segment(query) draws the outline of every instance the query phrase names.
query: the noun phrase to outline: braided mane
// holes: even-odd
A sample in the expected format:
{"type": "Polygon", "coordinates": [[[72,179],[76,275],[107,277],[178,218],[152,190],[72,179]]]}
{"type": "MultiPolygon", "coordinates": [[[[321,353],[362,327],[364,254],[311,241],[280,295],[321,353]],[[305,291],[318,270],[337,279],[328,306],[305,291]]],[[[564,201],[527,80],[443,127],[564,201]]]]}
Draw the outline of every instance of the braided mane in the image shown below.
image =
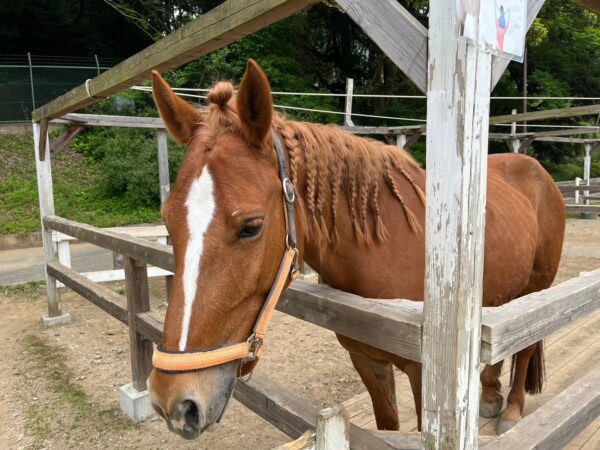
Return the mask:
{"type": "MultiPolygon", "coordinates": [[[[407,205],[397,185],[394,175],[407,179],[423,205],[426,197],[409,174],[409,169],[418,168],[416,161],[404,150],[371,139],[359,138],[333,125],[327,125],[290,121],[275,113],[272,126],[281,135],[289,156],[290,174],[304,208],[313,238],[326,240],[335,244],[338,240],[337,226],[340,203],[343,199],[347,201],[355,236],[359,242],[369,245],[374,241],[368,222],[369,214],[375,221],[375,239],[382,242],[387,239],[388,233],[382,220],[379,202],[382,189],[387,188],[401,205],[411,230],[418,233],[422,231],[414,214],[407,205]],[[304,173],[303,186],[300,179],[304,173]]],[[[207,110],[206,123],[214,137],[226,131],[243,133],[235,103],[231,98],[233,87],[230,83],[219,82],[209,94],[209,101],[213,102],[207,110]]]]}

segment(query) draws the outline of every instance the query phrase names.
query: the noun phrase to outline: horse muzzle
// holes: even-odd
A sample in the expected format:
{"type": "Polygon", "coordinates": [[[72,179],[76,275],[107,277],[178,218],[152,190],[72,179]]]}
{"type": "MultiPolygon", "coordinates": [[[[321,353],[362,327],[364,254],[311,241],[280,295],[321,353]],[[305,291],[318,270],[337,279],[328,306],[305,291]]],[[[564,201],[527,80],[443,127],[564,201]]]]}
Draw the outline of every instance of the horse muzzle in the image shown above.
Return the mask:
{"type": "Polygon", "coordinates": [[[169,429],[186,439],[194,439],[220,421],[232,395],[235,384],[238,364],[234,363],[191,372],[181,373],[169,373],[154,369],[149,379],[149,387],[153,408],[166,422],[169,429]]]}

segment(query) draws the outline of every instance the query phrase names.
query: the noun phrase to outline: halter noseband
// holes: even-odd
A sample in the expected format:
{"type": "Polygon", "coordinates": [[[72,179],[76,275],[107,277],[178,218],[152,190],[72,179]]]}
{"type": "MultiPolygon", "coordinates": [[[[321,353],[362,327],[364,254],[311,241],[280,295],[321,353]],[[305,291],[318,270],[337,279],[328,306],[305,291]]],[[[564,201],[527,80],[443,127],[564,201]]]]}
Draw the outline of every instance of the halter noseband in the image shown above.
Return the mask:
{"type": "Polygon", "coordinates": [[[194,351],[167,351],[157,347],[154,351],[152,360],[154,368],[167,372],[188,372],[207,368],[238,360],[243,364],[256,360],[262,349],[263,341],[267,327],[276,305],[288,281],[293,282],[299,273],[298,260],[297,238],[294,207],[295,195],[293,184],[288,174],[284,151],[279,134],[273,130],[273,137],[278,161],[279,173],[283,188],[284,206],[284,213],[286,224],[285,252],[280,264],[276,277],[255,323],[252,334],[245,342],[223,346],[215,349],[194,351]]]}

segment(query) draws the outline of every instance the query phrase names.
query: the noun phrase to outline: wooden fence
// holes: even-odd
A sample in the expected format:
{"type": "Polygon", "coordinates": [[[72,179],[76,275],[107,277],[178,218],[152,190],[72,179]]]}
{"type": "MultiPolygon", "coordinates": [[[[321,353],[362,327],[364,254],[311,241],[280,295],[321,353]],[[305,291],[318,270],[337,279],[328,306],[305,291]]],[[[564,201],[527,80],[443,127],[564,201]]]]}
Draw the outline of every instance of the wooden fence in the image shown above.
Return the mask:
{"type": "MultiPolygon", "coordinates": [[[[296,283],[279,305],[280,310],[362,341],[423,362],[423,429],[420,437],[366,431],[350,424],[349,433],[352,448],[425,448],[470,449],[479,446],[522,448],[549,444],[559,448],[600,413],[600,378],[583,378],[544,407],[524,418],[514,429],[495,439],[478,441],[477,426],[479,361],[493,362],[527,346],[600,306],[597,271],[481,315],[483,250],[487,146],[489,123],[509,123],[526,118],[513,116],[489,118],[490,89],[498,82],[509,61],[458,39],[452,12],[456,10],[456,0],[429,0],[429,31],[396,0],[335,0],[337,4],[427,96],[427,193],[427,229],[424,312],[411,302],[401,301],[385,304],[327,288],[296,283]]],[[[171,247],[54,217],[48,123],[128,87],[147,77],[151,69],[165,71],[202,56],[310,6],[318,0],[228,0],[110,70],[32,112],[39,197],[47,275],[49,320],[63,316],[56,284],[57,280],[77,291],[129,326],[134,387],[144,390],[151,349],[150,341],[161,342],[162,319],[148,308],[148,264],[172,272],[173,258],[171,247]],[[53,230],[99,245],[125,256],[126,298],[97,285],[58,261],[56,244],[51,240],[53,230]]],[[[293,438],[314,427],[318,410],[293,392],[256,374],[250,382],[239,381],[234,396],[293,438]]],[[[541,112],[536,117],[557,118],[575,114],[593,114],[599,105],[541,112]]],[[[531,25],[545,0],[527,1],[526,29],[531,25]]],[[[80,126],[71,119],[73,134],[80,126]]]]}
{"type": "MultiPolygon", "coordinates": [[[[149,308],[147,265],[155,266],[170,274],[174,267],[172,247],[125,234],[120,231],[98,228],[55,216],[47,216],[42,220],[45,228],[94,244],[125,256],[126,296],[120,295],[56,261],[47,263],[47,273],[129,327],[133,384],[143,391],[151,366],[151,342],[161,343],[163,318],[149,308]]],[[[423,321],[422,303],[405,300],[381,300],[364,298],[321,285],[297,281],[282,298],[276,309],[293,316],[412,360],[421,361],[423,321]]],[[[490,364],[498,362],[600,308],[600,269],[586,273],[541,292],[530,294],[500,307],[483,309],[481,337],[481,361],[490,364]]],[[[234,395],[241,402],[294,439],[314,426],[318,409],[295,393],[271,380],[257,374],[248,382],[240,381],[234,395]]],[[[591,412],[600,410],[600,377],[583,379],[566,391],[585,392],[587,409],[576,415],[578,427],[582,427],[595,417],[591,412]]],[[[419,443],[414,437],[365,431],[351,425],[350,434],[353,445],[369,444],[368,448],[381,448],[381,440],[392,446],[419,443]]],[[[567,442],[565,436],[572,438],[573,416],[566,422],[563,416],[551,414],[550,420],[552,433],[543,435],[544,439],[561,439],[555,442],[567,442]]],[[[523,418],[523,439],[531,440],[530,426],[539,427],[540,413],[535,413],[523,418]]],[[[566,398],[561,397],[560,409],[575,408],[582,395],[566,398]]],[[[503,438],[483,439],[481,444],[513,442],[516,434],[511,431],[503,438]]]]}

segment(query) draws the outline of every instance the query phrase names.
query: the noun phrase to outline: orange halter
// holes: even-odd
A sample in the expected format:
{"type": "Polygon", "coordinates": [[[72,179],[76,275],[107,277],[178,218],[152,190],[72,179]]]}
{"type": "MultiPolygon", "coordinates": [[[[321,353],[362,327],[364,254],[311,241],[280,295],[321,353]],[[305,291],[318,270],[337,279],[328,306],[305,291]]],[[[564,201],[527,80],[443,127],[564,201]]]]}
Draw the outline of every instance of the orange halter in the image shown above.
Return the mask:
{"type": "Polygon", "coordinates": [[[279,165],[279,173],[283,188],[284,206],[284,213],[287,232],[285,241],[286,249],[278,270],[276,277],[255,323],[252,334],[245,342],[225,346],[210,350],[188,351],[166,351],[157,346],[154,351],[152,361],[156,369],[167,372],[186,372],[198,370],[220,365],[237,360],[242,364],[256,360],[261,351],[266,329],[280,297],[288,281],[293,282],[299,274],[298,255],[294,208],[295,196],[293,185],[288,175],[284,152],[280,137],[277,133],[273,132],[274,141],[279,165]]]}

